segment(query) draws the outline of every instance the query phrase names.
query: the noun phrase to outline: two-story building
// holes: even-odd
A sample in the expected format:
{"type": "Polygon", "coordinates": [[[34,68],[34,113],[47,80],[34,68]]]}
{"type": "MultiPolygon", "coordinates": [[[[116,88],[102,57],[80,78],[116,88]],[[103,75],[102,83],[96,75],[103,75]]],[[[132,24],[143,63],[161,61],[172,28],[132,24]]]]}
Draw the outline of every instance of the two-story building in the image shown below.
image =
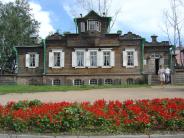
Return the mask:
{"type": "Polygon", "coordinates": [[[91,10],[86,16],[74,19],[76,26],[77,33],[68,33],[63,35],[56,33],[46,38],[43,44],[30,46],[17,46],[18,55],[17,60],[18,64],[17,81],[18,84],[36,84],[59,85],[78,85],[87,84],[91,85],[102,84],[112,84],[135,83],[142,83],[147,81],[147,75],[152,74],[157,74],[160,65],[169,65],[170,54],[169,49],[171,47],[167,41],[159,42],[157,40],[157,36],[152,36],[152,41],[148,42],[142,37],[131,32],[121,35],[121,33],[109,33],[109,29],[111,18],[109,17],[100,16],[95,12],[91,10]]]}

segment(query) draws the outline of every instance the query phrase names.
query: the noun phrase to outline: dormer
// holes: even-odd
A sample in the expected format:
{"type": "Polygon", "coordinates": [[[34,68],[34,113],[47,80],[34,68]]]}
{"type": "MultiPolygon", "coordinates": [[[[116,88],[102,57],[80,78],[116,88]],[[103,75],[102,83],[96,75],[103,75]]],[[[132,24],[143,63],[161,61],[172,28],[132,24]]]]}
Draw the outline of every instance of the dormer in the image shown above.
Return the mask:
{"type": "Polygon", "coordinates": [[[105,34],[109,32],[109,28],[111,19],[111,17],[106,17],[98,15],[95,11],[93,11],[93,10],[89,12],[86,16],[82,17],[82,13],[80,18],[75,18],[75,20],[79,35],[80,34],[105,34]]]}

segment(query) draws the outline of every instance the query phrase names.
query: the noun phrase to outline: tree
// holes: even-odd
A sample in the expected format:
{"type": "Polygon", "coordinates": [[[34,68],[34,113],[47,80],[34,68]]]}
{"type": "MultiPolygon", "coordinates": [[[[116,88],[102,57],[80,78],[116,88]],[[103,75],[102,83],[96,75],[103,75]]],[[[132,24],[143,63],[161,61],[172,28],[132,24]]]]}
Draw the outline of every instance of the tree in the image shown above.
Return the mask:
{"type": "Polygon", "coordinates": [[[2,4],[0,1],[0,64],[1,74],[4,72],[14,72],[15,68],[15,59],[16,53],[15,46],[19,46],[32,44],[33,42],[31,37],[34,35],[38,35],[38,32],[39,24],[33,17],[30,12],[31,12],[28,1],[26,0],[16,0],[15,2],[11,2],[6,4],[2,4]]]}
{"type": "MultiPolygon", "coordinates": [[[[181,11],[184,7],[184,4],[182,0],[170,0],[170,5],[169,10],[164,11],[164,19],[165,19],[164,23],[164,27],[163,29],[169,40],[170,44],[177,46],[178,46],[181,50],[183,46],[182,43],[182,35],[184,32],[183,28],[184,22],[184,15],[180,14],[183,12],[181,11]]],[[[183,60],[181,58],[181,54],[180,52],[180,57],[181,61],[180,61],[183,67],[183,60]]]]}
{"type": "MultiPolygon", "coordinates": [[[[78,13],[78,9],[81,9],[87,12],[91,11],[89,10],[93,10],[95,11],[101,16],[108,16],[110,15],[112,6],[111,6],[113,1],[111,0],[73,0],[75,1],[74,3],[76,4],[70,5],[71,9],[70,11],[75,18],[77,16],[81,13],[78,13]]],[[[113,26],[116,21],[117,17],[121,11],[121,8],[117,8],[117,9],[112,16],[113,17],[112,20],[111,24],[110,29],[111,30],[113,26]]]]}

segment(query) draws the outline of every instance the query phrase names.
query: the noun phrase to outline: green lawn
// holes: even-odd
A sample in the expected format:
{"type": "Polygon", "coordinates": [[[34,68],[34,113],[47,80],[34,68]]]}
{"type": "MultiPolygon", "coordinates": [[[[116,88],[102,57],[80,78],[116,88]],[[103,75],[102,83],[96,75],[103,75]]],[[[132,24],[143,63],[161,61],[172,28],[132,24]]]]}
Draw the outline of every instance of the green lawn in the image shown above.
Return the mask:
{"type": "Polygon", "coordinates": [[[14,93],[18,93],[33,92],[42,92],[57,91],[61,91],[65,92],[63,91],[78,90],[83,90],[96,89],[113,88],[130,88],[134,87],[132,88],[143,87],[148,87],[150,86],[143,84],[145,85],[108,85],[92,86],[88,85],[78,86],[41,86],[25,85],[0,85],[0,94],[14,93]]]}

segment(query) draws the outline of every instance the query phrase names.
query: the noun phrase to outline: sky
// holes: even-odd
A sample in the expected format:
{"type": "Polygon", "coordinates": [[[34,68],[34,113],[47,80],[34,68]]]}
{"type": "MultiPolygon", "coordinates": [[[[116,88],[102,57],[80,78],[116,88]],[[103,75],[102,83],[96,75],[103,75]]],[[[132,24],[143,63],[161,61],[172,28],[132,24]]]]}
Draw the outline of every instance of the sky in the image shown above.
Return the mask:
{"type": "MultiPolygon", "coordinates": [[[[115,33],[119,30],[122,30],[123,34],[130,31],[136,34],[140,35],[150,41],[150,36],[154,34],[155,35],[159,36],[158,39],[159,41],[163,41],[167,40],[167,37],[163,30],[164,21],[163,18],[163,11],[167,10],[169,6],[169,0],[113,0],[110,4],[109,16],[113,16],[117,9],[122,9],[118,15],[116,21],[111,30],[111,33],[115,33]]],[[[73,21],[73,18],[81,16],[80,15],[81,12],[83,15],[87,14],[87,11],[80,7],[76,1],[77,0],[29,0],[30,6],[32,9],[32,13],[35,19],[39,21],[40,23],[39,35],[44,39],[49,33],[53,33],[57,31],[61,33],[66,32],[71,32],[75,33],[75,25],[73,21]]],[[[0,0],[5,3],[6,2],[13,1],[15,0],[0,0]]],[[[97,0],[91,0],[96,4],[97,4],[97,0]]],[[[184,10],[180,13],[184,15],[184,10]]]]}

